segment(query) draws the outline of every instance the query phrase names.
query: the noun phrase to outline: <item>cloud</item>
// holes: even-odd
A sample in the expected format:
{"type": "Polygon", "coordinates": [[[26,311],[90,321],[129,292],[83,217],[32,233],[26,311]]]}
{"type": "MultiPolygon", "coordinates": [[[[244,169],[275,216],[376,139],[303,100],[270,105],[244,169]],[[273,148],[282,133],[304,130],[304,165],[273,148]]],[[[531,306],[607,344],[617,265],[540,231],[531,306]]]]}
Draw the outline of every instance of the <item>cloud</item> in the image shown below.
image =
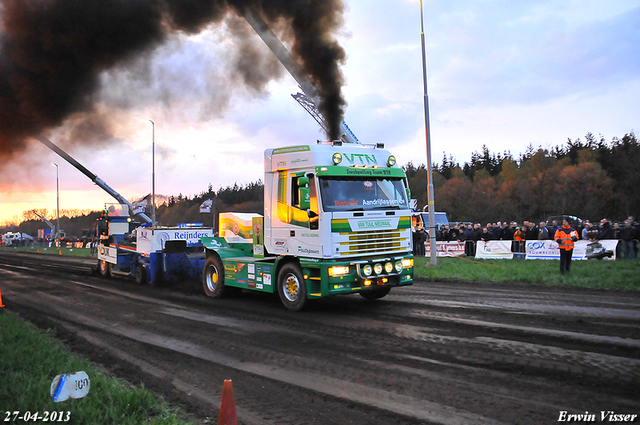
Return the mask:
{"type": "Polygon", "coordinates": [[[435,77],[442,87],[438,91],[453,104],[463,103],[460,98],[474,99],[473,105],[488,103],[493,105],[537,103],[568,95],[596,89],[607,90],[608,86],[621,84],[637,77],[640,65],[635,52],[640,36],[640,7],[606,18],[592,16],[590,20],[574,23],[567,20],[562,10],[556,12],[549,8],[541,8],[540,3],[527,3],[526,9],[518,2],[513,3],[495,2],[473,2],[474,6],[459,13],[454,11],[441,15],[437,30],[444,31],[430,51],[436,59],[432,68],[435,77]]]}

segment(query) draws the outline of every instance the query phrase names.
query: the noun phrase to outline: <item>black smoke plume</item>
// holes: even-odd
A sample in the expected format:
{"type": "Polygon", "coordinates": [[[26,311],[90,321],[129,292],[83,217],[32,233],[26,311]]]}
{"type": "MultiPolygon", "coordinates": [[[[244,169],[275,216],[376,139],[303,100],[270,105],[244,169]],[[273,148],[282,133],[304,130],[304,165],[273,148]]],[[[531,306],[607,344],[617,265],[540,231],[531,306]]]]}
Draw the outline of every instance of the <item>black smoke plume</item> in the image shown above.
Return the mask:
{"type": "MultiPolygon", "coordinates": [[[[24,139],[60,125],[70,115],[81,112],[90,114],[100,88],[100,74],[150,51],[162,44],[170,34],[177,32],[193,34],[212,24],[220,23],[231,13],[242,17],[243,8],[252,7],[271,25],[286,26],[293,55],[318,89],[321,99],[319,108],[330,125],[330,139],[338,139],[345,104],[341,91],[344,79],[338,66],[345,61],[345,53],[335,40],[334,34],[342,27],[344,6],[341,0],[0,0],[0,155],[9,155],[24,148],[24,139]]],[[[256,67],[254,61],[238,60],[239,71],[248,87],[265,83],[252,81],[266,78],[254,69],[242,69],[243,64],[256,67]]],[[[265,75],[273,75],[273,71],[265,70],[265,75]]]]}

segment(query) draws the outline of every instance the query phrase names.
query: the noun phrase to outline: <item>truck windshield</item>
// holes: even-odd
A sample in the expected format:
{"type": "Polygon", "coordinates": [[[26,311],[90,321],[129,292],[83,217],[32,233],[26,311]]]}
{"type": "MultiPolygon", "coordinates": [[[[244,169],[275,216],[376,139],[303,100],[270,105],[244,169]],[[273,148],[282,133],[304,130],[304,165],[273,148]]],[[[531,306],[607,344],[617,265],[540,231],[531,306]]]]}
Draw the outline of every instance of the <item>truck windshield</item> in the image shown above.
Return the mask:
{"type": "Polygon", "coordinates": [[[326,212],[386,209],[409,209],[403,179],[399,178],[380,179],[362,178],[341,178],[321,177],[319,183],[323,208],[326,212]]]}

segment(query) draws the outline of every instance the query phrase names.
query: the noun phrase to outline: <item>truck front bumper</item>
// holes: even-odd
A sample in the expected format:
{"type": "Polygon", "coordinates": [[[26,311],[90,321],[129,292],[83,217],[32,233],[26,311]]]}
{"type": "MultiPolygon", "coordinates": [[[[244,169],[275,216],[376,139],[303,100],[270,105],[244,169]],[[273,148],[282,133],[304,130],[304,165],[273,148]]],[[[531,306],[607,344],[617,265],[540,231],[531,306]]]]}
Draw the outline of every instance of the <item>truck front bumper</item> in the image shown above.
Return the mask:
{"type": "Polygon", "coordinates": [[[413,255],[351,261],[326,261],[309,263],[301,262],[310,298],[320,298],[325,296],[342,294],[355,293],[379,289],[385,287],[407,286],[413,284],[413,255]],[[403,264],[401,268],[396,268],[397,263],[403,264]]]}

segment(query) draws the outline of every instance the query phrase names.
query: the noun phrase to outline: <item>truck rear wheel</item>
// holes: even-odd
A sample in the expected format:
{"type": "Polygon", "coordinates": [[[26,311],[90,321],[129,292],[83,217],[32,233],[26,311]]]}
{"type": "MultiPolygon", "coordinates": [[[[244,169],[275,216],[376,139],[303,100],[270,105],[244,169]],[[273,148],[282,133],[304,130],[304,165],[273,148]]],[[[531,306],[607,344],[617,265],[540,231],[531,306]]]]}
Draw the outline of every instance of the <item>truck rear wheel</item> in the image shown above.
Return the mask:
{"type": "Polygon", "coordinates": [[[225,295],[224,276],[224,269],[221,260],[216,257],[209,257],[205,263],[203,273],[203,289],[206,295],[209,297],[219,298],[225,295]]]}
{"type": "Polygon", "coordinates": [[[141,264],[137,264],[136,266],[134,278],[135,278],[135,282],[140,285],[143,285],[147,283],[147,276],[146,271],[143,265],[141,264]]]}
{"type": "Polygon", "coordinates": [[[382,298],[389,294],[391,288],[387,287],[388,288],[377,289],[360,293],[360,295],[364,298],[368,300],[374,300],[382,298]]]}
{"type": "Polygon", "coordinates": [[[307,296],[306,285],[302,273],[299,266],[292,263],[283,265],[278,275],[278,282],[277,287],[279,296],[283,304],[290,310],[295,311],[299,311],[303,309],[307,300],[307,296]]]}

